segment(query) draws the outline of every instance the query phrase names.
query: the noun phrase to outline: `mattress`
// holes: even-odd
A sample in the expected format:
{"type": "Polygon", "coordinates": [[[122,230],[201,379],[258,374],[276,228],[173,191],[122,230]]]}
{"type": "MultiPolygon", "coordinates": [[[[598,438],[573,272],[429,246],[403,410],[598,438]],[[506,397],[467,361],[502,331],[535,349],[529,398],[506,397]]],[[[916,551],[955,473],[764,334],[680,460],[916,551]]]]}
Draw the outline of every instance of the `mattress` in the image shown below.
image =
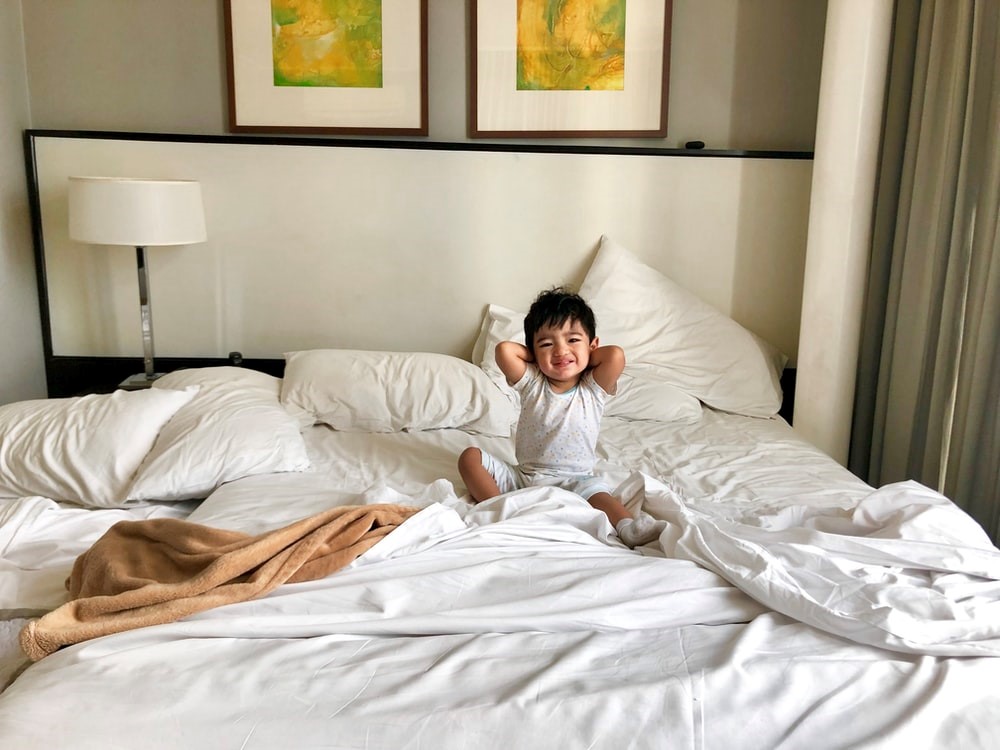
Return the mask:
{"type": "Polygon", "coordinates": [[[989,747],[1000,734],[1000,663],[992,620],[970,604],[995,598],[996,580],[969,572],[974,564],[996,564],[997,553],[974,534],[944,551],[928,534],[967,534],[959,510],[920,486],[869,487],[803,440],[780,418],[760,419],[707,410],[692,424],[606,418],[602,428],[599,469],[627,502],[669,522],[660,540],[635,551],[621,545],[605,517],[574,495],[554,488],[526,489],[473,506],[457,474],[456,455],[469,444],[508,456],[511,440],[452,429],[386,433],[341,432],[319,424],[303,431],[311,467],[308,471],[264,473],[225,483],[203,500],[88,511],[35,497],[4,501],[4,609],[9,618],[42,613],[66,600],[60,585],[75,557],[122,517],[174,517],[257,535],[335,505],[393,503],[422,509],[349,567],[325,579],[282,586],[262,599],[227,605],[182,620],[85,641],[32,663],[0,696],[0,734],[6,746],[281,747],[989,747]],[[896,606],[902,625],[883,615],[896,606]]]}

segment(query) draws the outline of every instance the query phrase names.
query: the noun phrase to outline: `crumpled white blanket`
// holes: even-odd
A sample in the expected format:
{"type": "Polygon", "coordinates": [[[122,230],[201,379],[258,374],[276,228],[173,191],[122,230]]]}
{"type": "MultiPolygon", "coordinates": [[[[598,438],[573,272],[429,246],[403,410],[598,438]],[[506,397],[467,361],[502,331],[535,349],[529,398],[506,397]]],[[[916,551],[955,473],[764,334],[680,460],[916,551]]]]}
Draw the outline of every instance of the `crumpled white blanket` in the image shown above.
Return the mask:
{"type": "MultiPolygon", "coordinates": [[[[897,483],[875,491],[849,509],[840,504],[789,504],[777,509],[749,502],[723,504],[685,499],[669,484],[636,472],[617,489],[630,508],[640,507],[669,523],[657,543],[642,549],[643,554],[696,563],[737,588],[756,603],[824,631],[863,644],[909,653],[943,656],[1000,656],[1000,553],[971,518],[943,496],[915,482],[897,483]]],[[[445,481],[409,503],[428,507],[358,561],[363,567],[390,558],[406,563],[406,575],[455,577],[454,558],[468,565],[465,596],[479,588],[474,563],[493,561],[501,548],[517,567],[517,555],[547,555],[548,575],[563,567],[632,565],[615,559],[616,538],[603,516],[569,494],[532,487],[474,507],[464,504],[445,481]]],[[[61,584],[75,555],[116,518],[115,512],[68,511],[36,497],[8,506],[0,532],[3,566],[10,568],[0,588],[0,606],[10,616],[23,616],[19,610],[57,607],[66,596],[61,584]]],[[[254,493],[257,504],[206,501],[198,513],[212,514],[210,523],[226,526],[227,513],[239,527],[246,517],[273,522],[269,515],[297,512],[276,503],[273,495],[254,493]]],[[[495,625],[505,617],[509,628],[539,626],[538,608],[509,608],[519,595],[537,601],[538,592],[530,585],[505,592],[502,610],[487,605],[489,595],[466,602],[495,625]]],[[[685,621],[713,622],[716,618],[753,617],[754,608],[713,599],[717,611],[686,612],[685,621]]],[[[613,617],[648,626],[666,624],[654,607],[644,606],[642,618],[627,610],[639,604],[633,600],[613,617]]],[[[407,502],[406,497],[385,489],[352,500],[407,502]]],[[[685,590],[694,571],[670,568],[671,583],[685,590]]],[[[633,594],[659,596],[632,574],[633,594]]],[[[590,626],[605,627],[607,609],[603,607],[590,626]]],[[[716,598],[722,593],[709,581],[702,581],[716,598]]],[[[401,594],[394,589],[385,591],[388,600],[401,594]]],[[[649,570],[650,582],[664,575],[649,570]]],[[[450,626],[455,626],[453,610],[448,616],[450,626]]]]}
{"type": "Polygon", "coordinates": [[[853,509],[801,507],[762,515],[749,506],[744,516],[727,508],[727,516],[719,515],[710,504],[689,505],[672,487],[648,476],[635,474],[618,489],[631,506],[640,504],[653,515],[669,522],[658,542],[665,556],[691,560],[713,571],[765,606],[825,631],[857,642],[903,652],[944,656],[1000,656],[1000,553],[977,523],[947,498],[915,481],[895,483],[874,491],[853,509]]]}

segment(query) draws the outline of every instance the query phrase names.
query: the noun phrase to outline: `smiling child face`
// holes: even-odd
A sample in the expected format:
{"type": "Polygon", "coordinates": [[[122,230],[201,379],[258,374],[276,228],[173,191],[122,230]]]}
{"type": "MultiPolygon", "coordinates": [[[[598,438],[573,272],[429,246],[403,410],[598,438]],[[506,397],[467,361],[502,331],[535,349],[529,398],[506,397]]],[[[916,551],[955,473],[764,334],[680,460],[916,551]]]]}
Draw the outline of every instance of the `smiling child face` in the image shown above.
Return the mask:
{"type": "Polygon", "coordinates": [[[578,321],[569,319],[560,326],[542,326],[534,334],[534,354],[535,362],[544,376],[559,390],[564,390],[576,385],[589,364],[590,353],[599,346],[597,338],[590,340],[586,330],[578,321]]]}

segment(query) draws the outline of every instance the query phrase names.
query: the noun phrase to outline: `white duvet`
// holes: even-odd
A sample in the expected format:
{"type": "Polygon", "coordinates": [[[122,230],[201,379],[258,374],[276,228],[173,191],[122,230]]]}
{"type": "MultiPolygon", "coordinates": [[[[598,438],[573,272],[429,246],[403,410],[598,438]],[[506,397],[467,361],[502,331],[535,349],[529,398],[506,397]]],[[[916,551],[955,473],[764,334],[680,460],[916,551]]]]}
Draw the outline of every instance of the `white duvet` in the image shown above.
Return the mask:
{"type": "Polygon", "coordinates": [[[658,543],[665,556],[693,561],[719,574],[760,603],[810,625],[854,641],[905,652],[957,656],[1000,656],[1000,554],[979,526],[947,499],[915,482],[896,483],[872,492],[851,510],[796,509],[739,520],[723,516],[709,504],[696,509],[668,487],[651,477],[635,476],[622,493],[641,496],[644,507],[670,523],[658,543]]]}
{"type": "MultiPolygon", "coordinates": [[[[1000,658],[1000,587],[1000,554],[960,510],[920,485],[903,484],[872,491],[797,443],[791,431],[769,422],[742,420],[755,441],[731,428],[713,435],[711,422],[690,428],[660,451],[643,454],[634,434],[617,443],[613,424],[603,446],[609,476],[617,477],[625,500],[669,522],[659,541],[635,552],[618,544],[605,517],[577,497],[554,488],[528,489],[472,507],[454,492],[453,459],[466,435],[386,436],[374,442],[323,433],[311,447],[317,474],[251,477],[222,487],[193,513],[190,520],[256,532],[341,502],[405,502],[424,508],[349,568],[320,581],[283,586],[265,598],[212,610],[176,623],[111,636],[64,649],[32,666],[0,696],[0,738],[4,747],[219,747],[559,748],[994,747],[1000,734],[1000,658]],[[821,477],[813,485],[794,479],[812,461],[821,477]],[[626,460],[643,471],[625,473],[626,460]],[[784,456],[772,455],[784,439],[784,456]]],[[[14,567],[68,571],[73,546],[52,540],[69,535],[45,524],[46,501],[28,498],[11,505],[1,532],[14,567]]],[[[46,607],[65,594],[40,587],[34,604],[46,607]]],[[[9,609],[17,589],[0,587],[9,609]]]]}
{"type": "MultiPolygon", "coordinates": [[[[604,516],[573,495],[551,488],[523,490],[467,510],[456,497],[432,503],[349,568],[325,580],[284,586],[262,600],[228,606],[175,623],[104,638],[60,651],[34,665],[0,697],[0,735],[24,745],[111,747],[131,737],[143,747],[393,747],[854,747],[885,742],[910,747],[977,746],[952,743],[946,728],[996,737],[1000,659],[959,660],[890,652],[847,640],[878,629],[884,601],[847,619],[842,604],[861,608],[881,575],[888,600],[897,605],[928,596],[922,570],[942,569],[958,558],[997,559],[975,547],[951,555],[927,556],[925,541],[894,537],[904,527],[913,488],[899,487],[874,494],[869,504],[893,520],[863,537],[847,536],[849,518],[814,515],[810,527],[839,526],[831,531],[753,527],[690,508],[673,489],[639,474],[623,489],[641,493],[646,507],[671,521],[660,542],[639,554],[618,545],[604,516]],[[813,570],[809,555],[821,557],[822,533],[840,542],[828,570],[813,570]],[[168,732],[149,726],[149,714],[166,716],[168,732]],[[717,572],[666,552],[692,558],[703,555],[717,572]],[[756,529],[757,538],[742,542],[735,528],[756,529]],[[817,628],[796,622],[809,612],[817,628]]],[[[964,610],[955,602],[946,648],[996,652],[995,635],[983,634],[989,612],[964,610]]],[[[940,608],[906,619],[941,625],[940,608]]],[[[960,576],[984,598],[981,579],[960,576]]],[[[937,598],[961,590],[929,586],[937,598]]]]}

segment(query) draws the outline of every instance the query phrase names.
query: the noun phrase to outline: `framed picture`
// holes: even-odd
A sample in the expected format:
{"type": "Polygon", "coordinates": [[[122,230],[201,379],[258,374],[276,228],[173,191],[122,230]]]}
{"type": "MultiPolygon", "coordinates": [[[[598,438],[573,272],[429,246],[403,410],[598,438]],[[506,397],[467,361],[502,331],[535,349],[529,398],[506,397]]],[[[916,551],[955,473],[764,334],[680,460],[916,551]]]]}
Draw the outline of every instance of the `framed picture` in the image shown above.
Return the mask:
{"type": "Polygon", "coordinates": [[[469,137],[511,138],[518,137],[662,137],[666,136],[672,0],[576,0],[570,3],[547,0],[470,0],[469,137]]]}
{"type": "Polygon", "coordinates": [[[353,0],[349,3],[320,0],[224,0],[229,96],[229,126],[234,132],[401,135],[426,135],[428,131],[427,96],[427,0],[353,0]]]}

